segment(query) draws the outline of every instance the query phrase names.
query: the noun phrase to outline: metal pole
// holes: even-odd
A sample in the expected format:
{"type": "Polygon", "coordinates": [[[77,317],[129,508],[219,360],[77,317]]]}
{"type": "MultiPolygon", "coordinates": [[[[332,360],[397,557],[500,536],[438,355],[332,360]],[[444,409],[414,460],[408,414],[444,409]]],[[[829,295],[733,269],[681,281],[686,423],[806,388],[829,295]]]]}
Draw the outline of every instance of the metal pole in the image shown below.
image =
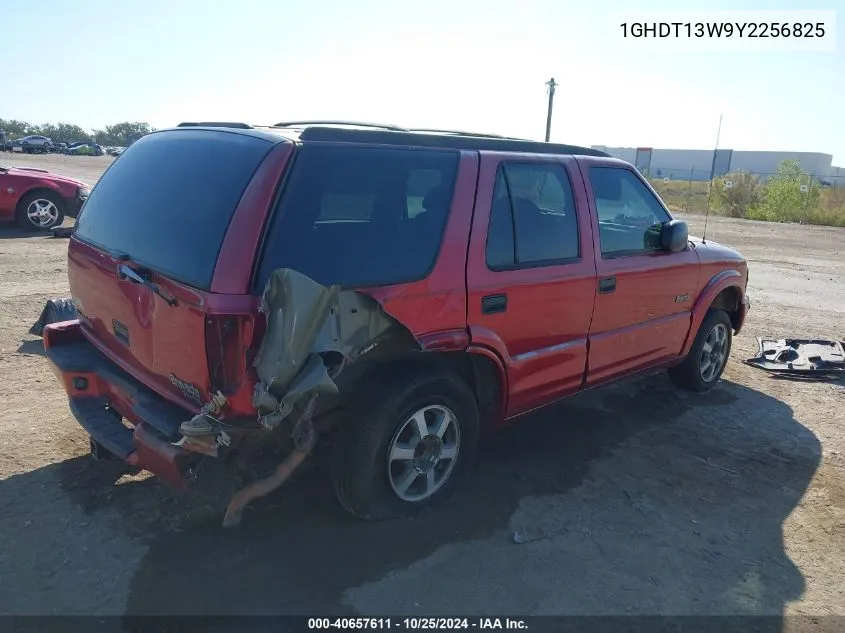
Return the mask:
{"type": "Polygon", "coordinates": [[[544,85],[548,86],[548,95],[549,93],[547,116],[545,138],[545,142],[549,142],[550,136],[554,94],[557,84],[553,77],[544,85]]]}

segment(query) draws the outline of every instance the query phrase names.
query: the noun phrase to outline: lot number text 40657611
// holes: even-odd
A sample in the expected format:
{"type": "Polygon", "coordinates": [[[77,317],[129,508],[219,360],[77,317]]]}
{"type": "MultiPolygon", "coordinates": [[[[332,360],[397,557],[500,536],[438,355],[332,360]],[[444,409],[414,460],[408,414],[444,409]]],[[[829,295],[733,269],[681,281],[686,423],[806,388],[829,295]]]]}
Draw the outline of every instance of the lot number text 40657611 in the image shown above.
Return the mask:
{"type": "Polygon", "coordinates": [[[348,617],[346,618],[309,618],[307,625],[309,630],[387,630],[410,631],[423,630],[428,631],[465,630],[529,630],[524,620],[511,618],[492,618],[488,617],[476,618],[411,617],[401,618],[378,618],[348,617]]]}

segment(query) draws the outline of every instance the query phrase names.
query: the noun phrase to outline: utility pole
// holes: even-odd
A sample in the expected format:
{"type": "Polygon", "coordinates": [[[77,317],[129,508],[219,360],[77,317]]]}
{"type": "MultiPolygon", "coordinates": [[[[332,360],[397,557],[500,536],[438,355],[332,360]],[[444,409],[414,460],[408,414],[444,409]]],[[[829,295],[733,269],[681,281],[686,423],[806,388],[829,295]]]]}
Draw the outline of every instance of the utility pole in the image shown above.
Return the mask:
{"type": "Polygon", "coordinates": [[[552,77],[550,81],[545,84],[548,88],[548,95],[549,95],[546,127],[545,138],[545,142],[549,142],[553,107],[553,101],[556,87],[558,85],[552,77]]]}

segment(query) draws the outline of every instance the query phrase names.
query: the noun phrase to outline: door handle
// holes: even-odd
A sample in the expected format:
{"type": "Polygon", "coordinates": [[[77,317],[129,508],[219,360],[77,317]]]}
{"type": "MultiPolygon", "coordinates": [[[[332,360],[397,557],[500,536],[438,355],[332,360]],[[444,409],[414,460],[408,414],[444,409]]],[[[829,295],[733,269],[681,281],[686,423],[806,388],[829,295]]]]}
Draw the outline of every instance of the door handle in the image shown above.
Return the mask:
{"type": "Polygon", "coordinates": [[[498,294],[496,295],[490,295],[482,297],[482,314],[492,314],[505,312],[507,307],[507,294],[498,294]]]}
{"type": "Polygon", "coordinates": [[[612,277],[608,277],[599,279],[598,284],[598,292],[603,294],[607,293],[611,293],[615,291],[616,287],[616,276],[612,277]]]}

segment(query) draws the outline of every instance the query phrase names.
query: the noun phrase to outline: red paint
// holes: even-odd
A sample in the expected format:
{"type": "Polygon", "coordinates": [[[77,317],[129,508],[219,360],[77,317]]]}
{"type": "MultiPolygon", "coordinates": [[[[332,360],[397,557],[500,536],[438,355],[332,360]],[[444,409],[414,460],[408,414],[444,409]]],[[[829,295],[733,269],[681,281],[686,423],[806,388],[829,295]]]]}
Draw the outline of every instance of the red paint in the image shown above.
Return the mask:
{"type": "Polygon", "coordinates": [[[463,271],[467,269],[467,245],[470,233],[478,172],[478,156],[471,152],[462,152],[450,214],[437,260],[429,276],[421,281],[384,287],[360,289],[380,302],[389,313],[405,325],[418,339],[428,334],[446,330],[467,329],[467,297],[465,280],[463,271]]]}
{"type": "MultiPolygon", "coordinates": [[[[594,225],[593,244],[597,278],[615,277],[617,285],[613,293],[597,294],[590,332],[590,353],[587,385],[597,385],[619,378],[639,369],[678,358],[690,327],[692,299],[696,294],[699,274],[699,259],[693,249],[678,253],[657,253],[606,259],[602,256],[597,213],[589,180],[589,166],[593,164],[619,166],[619,161],[585,158],[579,160],[585,168],[583,172],[587,186],[589,211],[594,225]],[[691,300],[681,303],[674,302],[677,295],[689,295],[691,300]]],[[[652,189],[633,167],[626,166],[642,183],[652,189]]]]}
{"type": "MultiPolygon", "coordinates": [[[[495,272],[487,269],[485,253],[490,208],[498,167],[503,160],[514,158],[510,153],[484,153],[481,159],[473,227],[466,275],[468,287],[468,324],[474,344],[492,348],[505,362],[509,379],[507,416],[518,414],[545,402],[576,392],[581,386],[587,360],[587,340],[596,287],[595,264],[592,255],[592,227],[587,214],[578,218],[582,254],[580,262],[554,266],[495,272]],[[505,313],[485,315],[481,312],[482,296],[506,293],[508,304],[505,313]]],[[[569,175],[577,208],[586,208],[584,185],[574,157],[520,154],[519,161],[562,165],[569,175]]]]}
{"type": "Polygon", "coordinates": [[[145,424],[141,423],[136,426],[134,436],[134,443],[135,451],[130,454],[131,462],[134,466],[150,471],[171,485],[183,489],[187,488],[187,482],[182,472],[178,461],[181,456],[186,455],[186,451],[166,442],[158,437],[154,432],[147,429],[145,424]]]}
{"type": "MultiPolygon", "coordinates": [[[[705,317],[708,310],[714,299],[724,290],[728,288],[734,288],[740,293],[741,303],[744,298],[744,289],[745,277],[736,270],[728,269],[714,275],[707,283],[698,296],[692,315],[692,323],[682,353],[687,354],[693,342],[694,336],[705,317]]],[[[743,303],[740,320],[740,329],[745,318],[747,308],[743,303]]]]}
{"type": "Polygon", "coordinates": [[[77,212],[81,202],[78,197],[79,190],[88,188],[87,184],[77,180],[42,170],[19,168],[12,168],[5,170],[0,170],[0,221],[14,221],[18,204],[22,197],[33,190],[42,189],[53,191],[65,200],[65,213],[71,214],[77,212]]]}
{"type": "Polygon", "coordinates": [[[169,379],[171,373],[180,379],[197,387],[203,399],[207,399],[209,388],[205,348],[205,294],[160,275],[155,275],[153,280],[168,295],[177,299],[177,306],[169,306],[146,286],[117,278],[119,263],[107,254],[72,237],[69,244],[68,265],[69,285],[73,296],[83,300],[77,308],[88,320],[82,331],[86,338],[126,371],[166,398],[192,411],[198,411],[201,404],[185,398],[169,379]],[[116,337],[114,320],[127,327],[131,335],[128,346],[116,337]]]}
{"type": "MultiPolygon", "coordinates": [[[[742,307],[736,321],[741,328],[745,315],[746,262],[737,252],[709,242],[679,253],[660,253],[606,259],[601,256],[598,218],[589,178],[590,164],[630,169],[648,187],[633,167],[616,159],[462,150],[455,191],[438,258],[425,280],[391,286],[362,289],[409,329],[426,351],[475,354],[491,362],[502,386],[498,418],[491,421],[492,427],[568,395],[618,379],[679,362],[687,351],[712,300],[727,287],[737,288],[742,307]],[[490,211],[497,171],[503,160],[552,164],[564,169],[571,183],[578,220],[581,256],[571,263],[503,271],[488,270],[485,253],[490,211]],[[483,296],[507,294],[507,310],[497,314],[482,313],[483,296]],[[615,293],[597,293],[598,279],[611,276],[618,280],[615,293]]],[[[251,364],[266,327],[257,296],[251,293],[251,279],[263,232],[285,172],[295,159],[296,144],[281,139],[257,171],[241,199],[222,246],[209,292],[201,292],[158,275],[153,280],[180,302],[171,308],[143,287],[116,279],[117,262],[106,254],[71,238],[69,249],[69,277],[72,294],[84,301],[79,307],[89,325],[61,324],[46,328],[45,346],[68,344],[83,336],[133,377],[186,410],[186,419],[199,408],[171,384],[170,373],[196,386],[206,401],[212,392],[211,367],[226,366],[217,386],[228,395],[230,421],[254,420],[251,402],[254,376],[251,364]],[[127,348],[114,337],[112,319],[117,319],[131,330],[131,345],[127,348]]],[[[136,419],[134,462],[177,481],[179,450],[161,441],[136,419]]],[[[121,405],[125,394],[94,375],[91,388],[121,405]]],[[[71,376],[58,374],[70,397],[75,397],[71,376]]]]}
{"type": "Polygon", "coordinates": [[[229,230],[223,242],[210,288],[213,293],[228,295],[247,294],[253,265],[261,239],[262,231],[271,207],[280,177],[293,150],[293,143],[286,141],[275,146],[259,168],[245,191],[231,220],[229,230]]]}

